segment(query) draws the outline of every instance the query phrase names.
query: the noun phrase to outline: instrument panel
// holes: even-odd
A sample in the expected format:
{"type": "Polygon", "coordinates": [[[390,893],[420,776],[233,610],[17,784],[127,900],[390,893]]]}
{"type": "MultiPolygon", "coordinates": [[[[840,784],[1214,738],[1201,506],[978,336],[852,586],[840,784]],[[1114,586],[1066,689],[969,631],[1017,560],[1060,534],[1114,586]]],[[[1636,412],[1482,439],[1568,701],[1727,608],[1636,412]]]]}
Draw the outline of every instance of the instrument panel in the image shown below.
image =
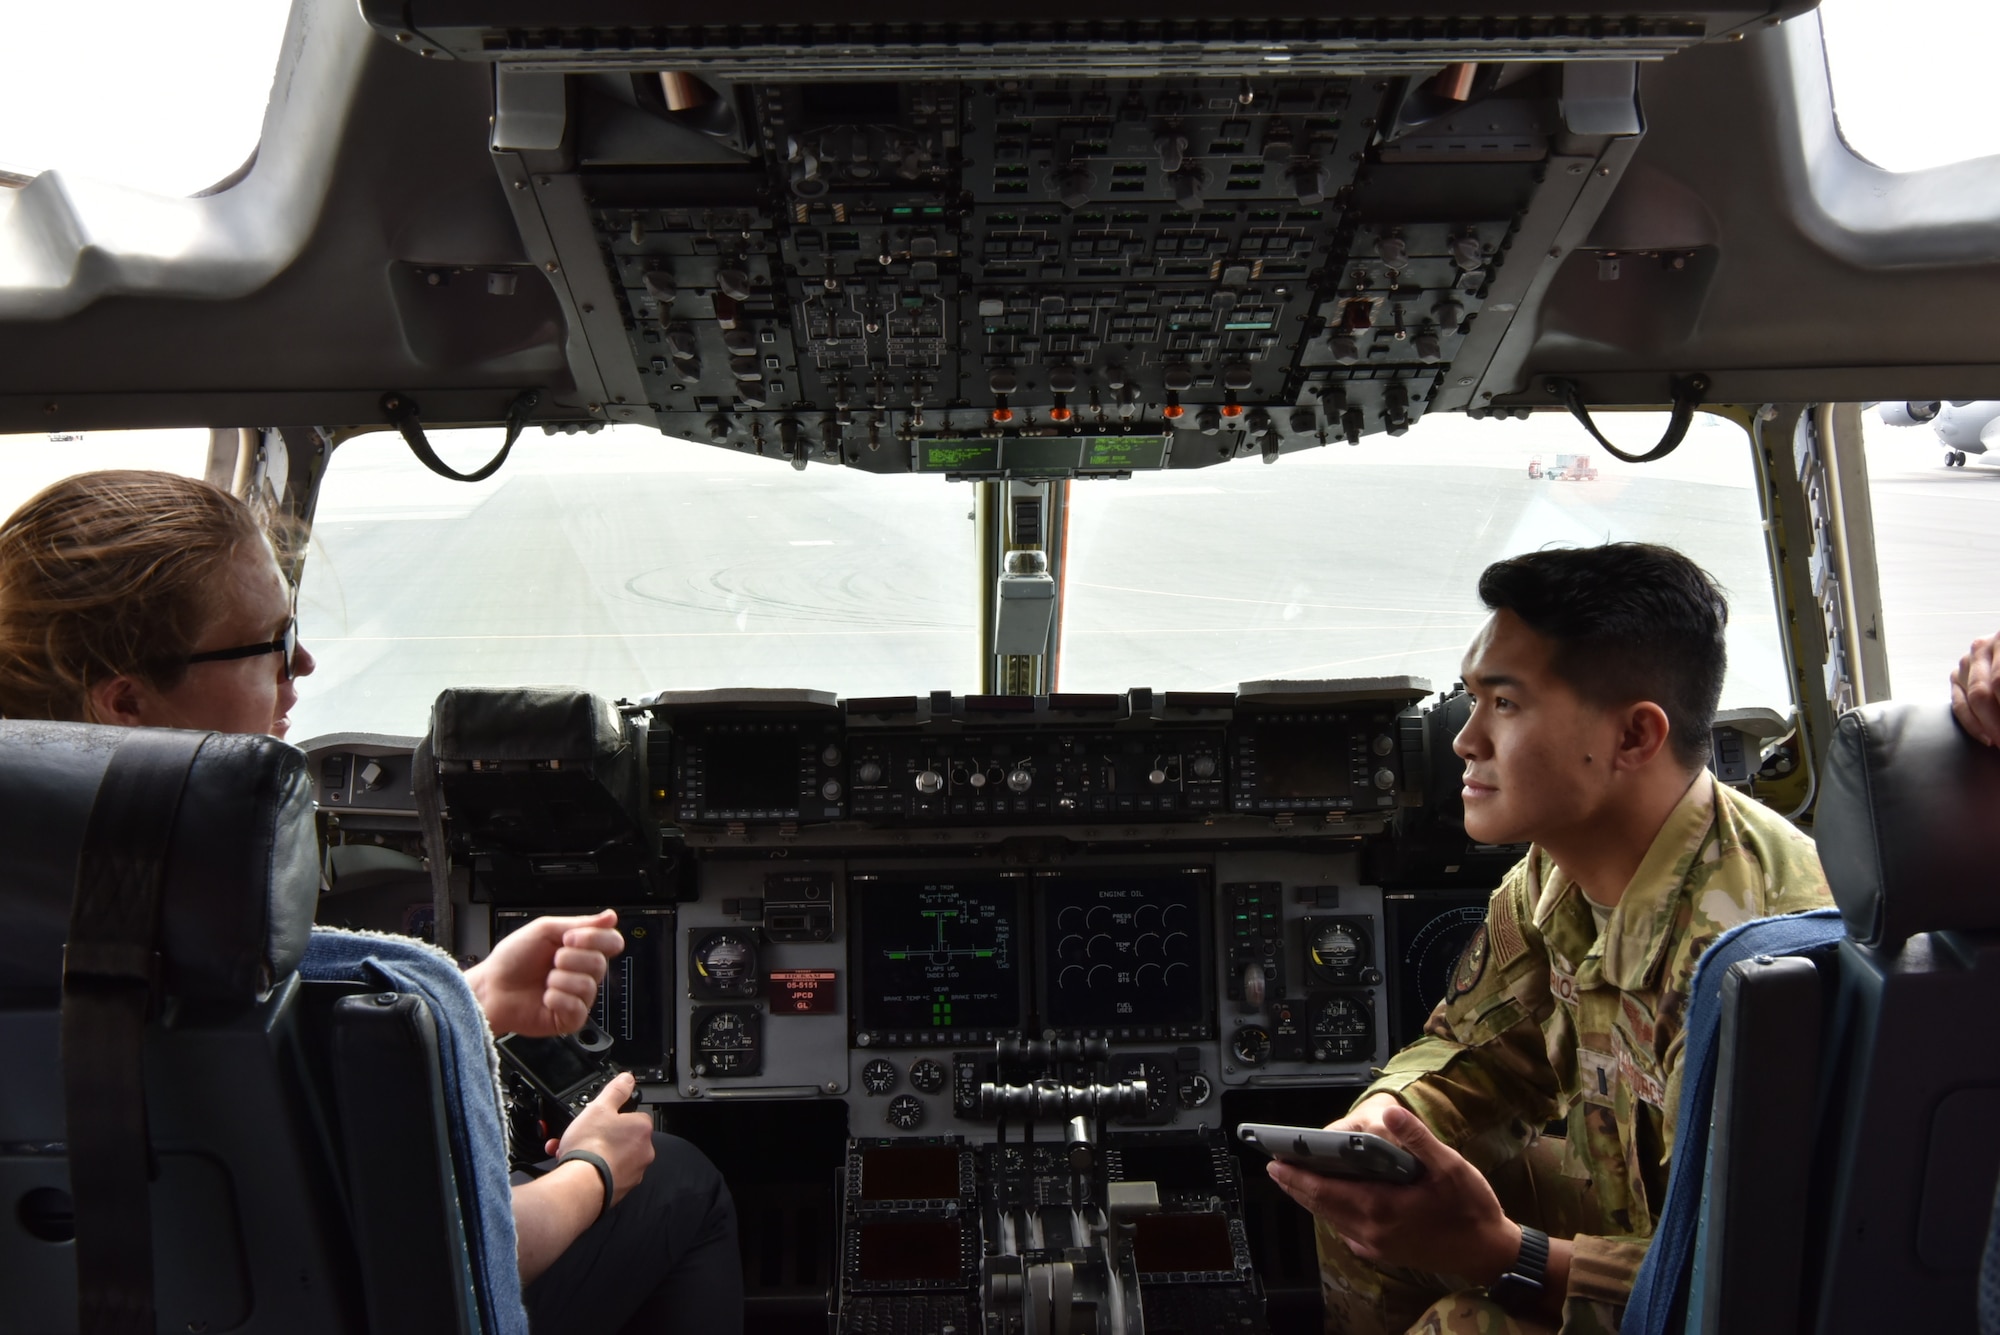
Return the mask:
{"type": "MultiPolygon", "coordinates": [[[[1085,1099],[1117,1128],[1219,1127],[1225,1092],[1356,1085],[1421,1026],[1484,907],[1484,890],[1382,883],[1372,851],[1396,843],[1396,813],[1425,790],[1419,684],[1392,681],[1275,696],[934,697],[841,701],[776,692],[661,700],[633,707],[662,854],[652,902],[633,902],[627,881],[539,881],[529,890],[473,861],[446,920],[467,957],[541,913],[616,906],[627,941],[593,1016],[652,1103],[842,1099],[854,1134],[950,1134],[979,1144],[1085,1099]]],[[[397,813],[389,807],[328,813],[334,836],[384,841],[397,813]]],[[[345,799],[356,771],[351,751],[332,740],[314,775],[345,799]]],[[[430,880],[409,860],[408,897],[427,900],[430,880]]],[[[409,768],[393,748],[379,758],[385,772],[409,768]]]]}

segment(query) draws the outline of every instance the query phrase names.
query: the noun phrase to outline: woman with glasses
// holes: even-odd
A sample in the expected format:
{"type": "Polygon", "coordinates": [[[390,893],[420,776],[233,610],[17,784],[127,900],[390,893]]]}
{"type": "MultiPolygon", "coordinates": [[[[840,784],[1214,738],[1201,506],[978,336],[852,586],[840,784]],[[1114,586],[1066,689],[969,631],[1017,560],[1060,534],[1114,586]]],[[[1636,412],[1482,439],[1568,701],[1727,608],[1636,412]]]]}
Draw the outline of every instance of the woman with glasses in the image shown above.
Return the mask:
{"type": "Polygon", "coordinates": [[[266,526],[248,504],[205,482],[159,472],[119,470],[78,475],[51,486],[26,503],[0,529],[0,716],[285,735],[299,679],[315,670],[312,655],[298,644],[291,589],[281,571],[266,526]]]}
{"type": "MultiPolygon", "coordinates": [[[[0,717],[286,735],[299,680],[314,671],[314,659],[298,642],[293,600],[265,521],[247,503],[206,482],[159,472],[114,470],[73,476],[39,493],[0,526],[0,717]]],[[[654,1131],[650,1115],[620,1111],[635,1087],[629,1074],[618,1076],[548,1149],[554,1166],[514,1186],[513,1209],[524,1300],[535,1335],[691,1328],[724,1335],[741,1328],[742,1300],[733,1203],[718,1172],[694,1145],[654,1131]]],[[[624,949],[613,912],[581,917],[543,917],[509,935],[465,975],[473,997],[496,1031],[548,1035],[580,1028],[612,958],[624,949]]]]}

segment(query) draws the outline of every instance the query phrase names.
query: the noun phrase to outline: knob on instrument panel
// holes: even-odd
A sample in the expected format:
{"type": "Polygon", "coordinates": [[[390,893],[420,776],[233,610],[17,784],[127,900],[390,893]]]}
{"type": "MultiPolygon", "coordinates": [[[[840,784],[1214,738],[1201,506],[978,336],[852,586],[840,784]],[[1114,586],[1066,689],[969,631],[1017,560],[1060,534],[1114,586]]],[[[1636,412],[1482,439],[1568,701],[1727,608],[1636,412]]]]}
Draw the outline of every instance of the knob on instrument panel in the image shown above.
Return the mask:
{"type": "Polygon", "coordinates": [[[1266,973],[1261,963],[1254,962],[1245,966],[1242,979],[1242,1009],[1246,1012],[1254,1012],[1263,1009],[1267,991],[1266,973]]]}
{"type": "Polygon", "coordinates": [[[868,785],[872,785],[879,782],[883,775],[882,767],[877,763],[871,760],[862,763],[857,769],[855,775],[857,782],[868,785]]]}
{"type": "Polygon", "coordinates": [[[1006,786],[1015,793],[1024,793],[1031,788],[1033,781],[1033,773],[1024,767],[1020,767],[1009,772],[1006,777],[1006,786]]]}
{"type": "Polygon", "coordinates": [[[1217,763],[1213,756],[1202,755],[1196,757],[1191,763],[1191,770],[1195,777],[1202,779],[1212,778],[1216,774],[1217,763]]]}
{"type": "Polygon", "coordinates": [[[917,792],[925,794],[934,794],[940,791],[944,785],[944,777],[935,770],[927,769],[916,774],[914,782],[917,792]]]}

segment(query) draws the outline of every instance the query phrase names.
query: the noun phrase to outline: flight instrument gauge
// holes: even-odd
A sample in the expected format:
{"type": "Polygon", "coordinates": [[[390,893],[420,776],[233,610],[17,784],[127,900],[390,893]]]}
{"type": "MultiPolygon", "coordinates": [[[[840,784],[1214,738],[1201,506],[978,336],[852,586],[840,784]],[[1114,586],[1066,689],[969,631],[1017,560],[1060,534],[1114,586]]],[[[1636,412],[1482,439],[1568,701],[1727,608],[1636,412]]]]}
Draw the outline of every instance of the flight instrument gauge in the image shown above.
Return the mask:
{"type": "Polygon", "coordinates": [[[752,1006],[712,1006],[694,1008],[690,1023],[694,1058],[690,1068],[695,1075],[726,1077],[753,1076],[761,1073],[761,1014],[752,1006]]]}
{"type": "Polygon", "coordinates": [[[760,995],[762,979],[757,936],[747,929],[725,929],[691,933],[689,978],[692,996],[702,999],[753,998],[760,995]]]}
{"type": "Polygon", "coordinates": [[[1120,1119],[1127,1122],[1162,1123],[1172,1119],[1174,1099],[1174,1086],[1166,1059],[1147,1055],[1133,1055],[1120,1057],[1116,1073],[1119,1079],[1145,1083],[1146,1089],[1145,1112],[1120,1119]]]}
{"type": "Polygon", "coordinates": [[[1260,1026],[1245,1026],[1236,1030],[1231,1039],[1230,1050],[1235,1059],[1244,1066],[1260,1067],[1269,1060],[1271,1053],[1271,1034],[1260,1026]]]}
{"type": "Polygon", "coordinates": [[[928,1058],[917,1061],[910,1069],[910,1083],[919,1091],[926,1094],[937,1094],[943,1090],[950,1076],[945,1067],[937,1061],[928,1058]]]}
{"type": "Polygon", "coordinates": [[[1374,1049],[1374,1025],[1372,1012],[1365,996],[1337,994],[1316,998],[1311,1002],[1311,1044],[1314,1060],[1354,1060],[1369,1057],[1374,1049]]]}
{"type": "Polygon", "coordinates": [[[887,1108],[886,1116],[890,1124],[903,1131],[912,1131],[919,1127],[924,1119],[924,1108],[922,1102],[913,1095],[903,1094],[892,1099],[887,1108]]]}
{"type": "Polygon", "coordinates": [[[866,1092],[875,1095],[887,1094],[895,1088],[898,1080],[898,1073],[894,1064],[884,1059],[878,1058],[870,1061],[862,1068],[861,1081],[866,1092]]]}
{"type": "Polygon", "coordinates": [[[1308,917],[1301,920],[1304,933],[1308,971],[1315,982],[1342,986],[1371,985],[1375,981],[1370,938],[1363,920],[1354,918],[1308,917]]]}

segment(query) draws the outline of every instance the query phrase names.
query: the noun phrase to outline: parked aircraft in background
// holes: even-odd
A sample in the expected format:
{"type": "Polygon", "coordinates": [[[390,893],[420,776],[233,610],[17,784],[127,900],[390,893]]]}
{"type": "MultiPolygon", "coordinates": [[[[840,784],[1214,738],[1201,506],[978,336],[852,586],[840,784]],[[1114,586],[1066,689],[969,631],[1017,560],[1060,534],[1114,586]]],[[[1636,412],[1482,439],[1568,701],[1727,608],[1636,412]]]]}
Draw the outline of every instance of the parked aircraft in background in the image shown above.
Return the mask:
{"type": "Polygon", "coordinates": [[[1885,425],[1902,427],[1928,423],[1946,449],[1945,466],[1964,467],[1969,454],[1985,454],[1990,446],[2000,443],[2000,400],[1975,401],[1915,401],[1880,404],[1878,412],[1885,425]]]}

